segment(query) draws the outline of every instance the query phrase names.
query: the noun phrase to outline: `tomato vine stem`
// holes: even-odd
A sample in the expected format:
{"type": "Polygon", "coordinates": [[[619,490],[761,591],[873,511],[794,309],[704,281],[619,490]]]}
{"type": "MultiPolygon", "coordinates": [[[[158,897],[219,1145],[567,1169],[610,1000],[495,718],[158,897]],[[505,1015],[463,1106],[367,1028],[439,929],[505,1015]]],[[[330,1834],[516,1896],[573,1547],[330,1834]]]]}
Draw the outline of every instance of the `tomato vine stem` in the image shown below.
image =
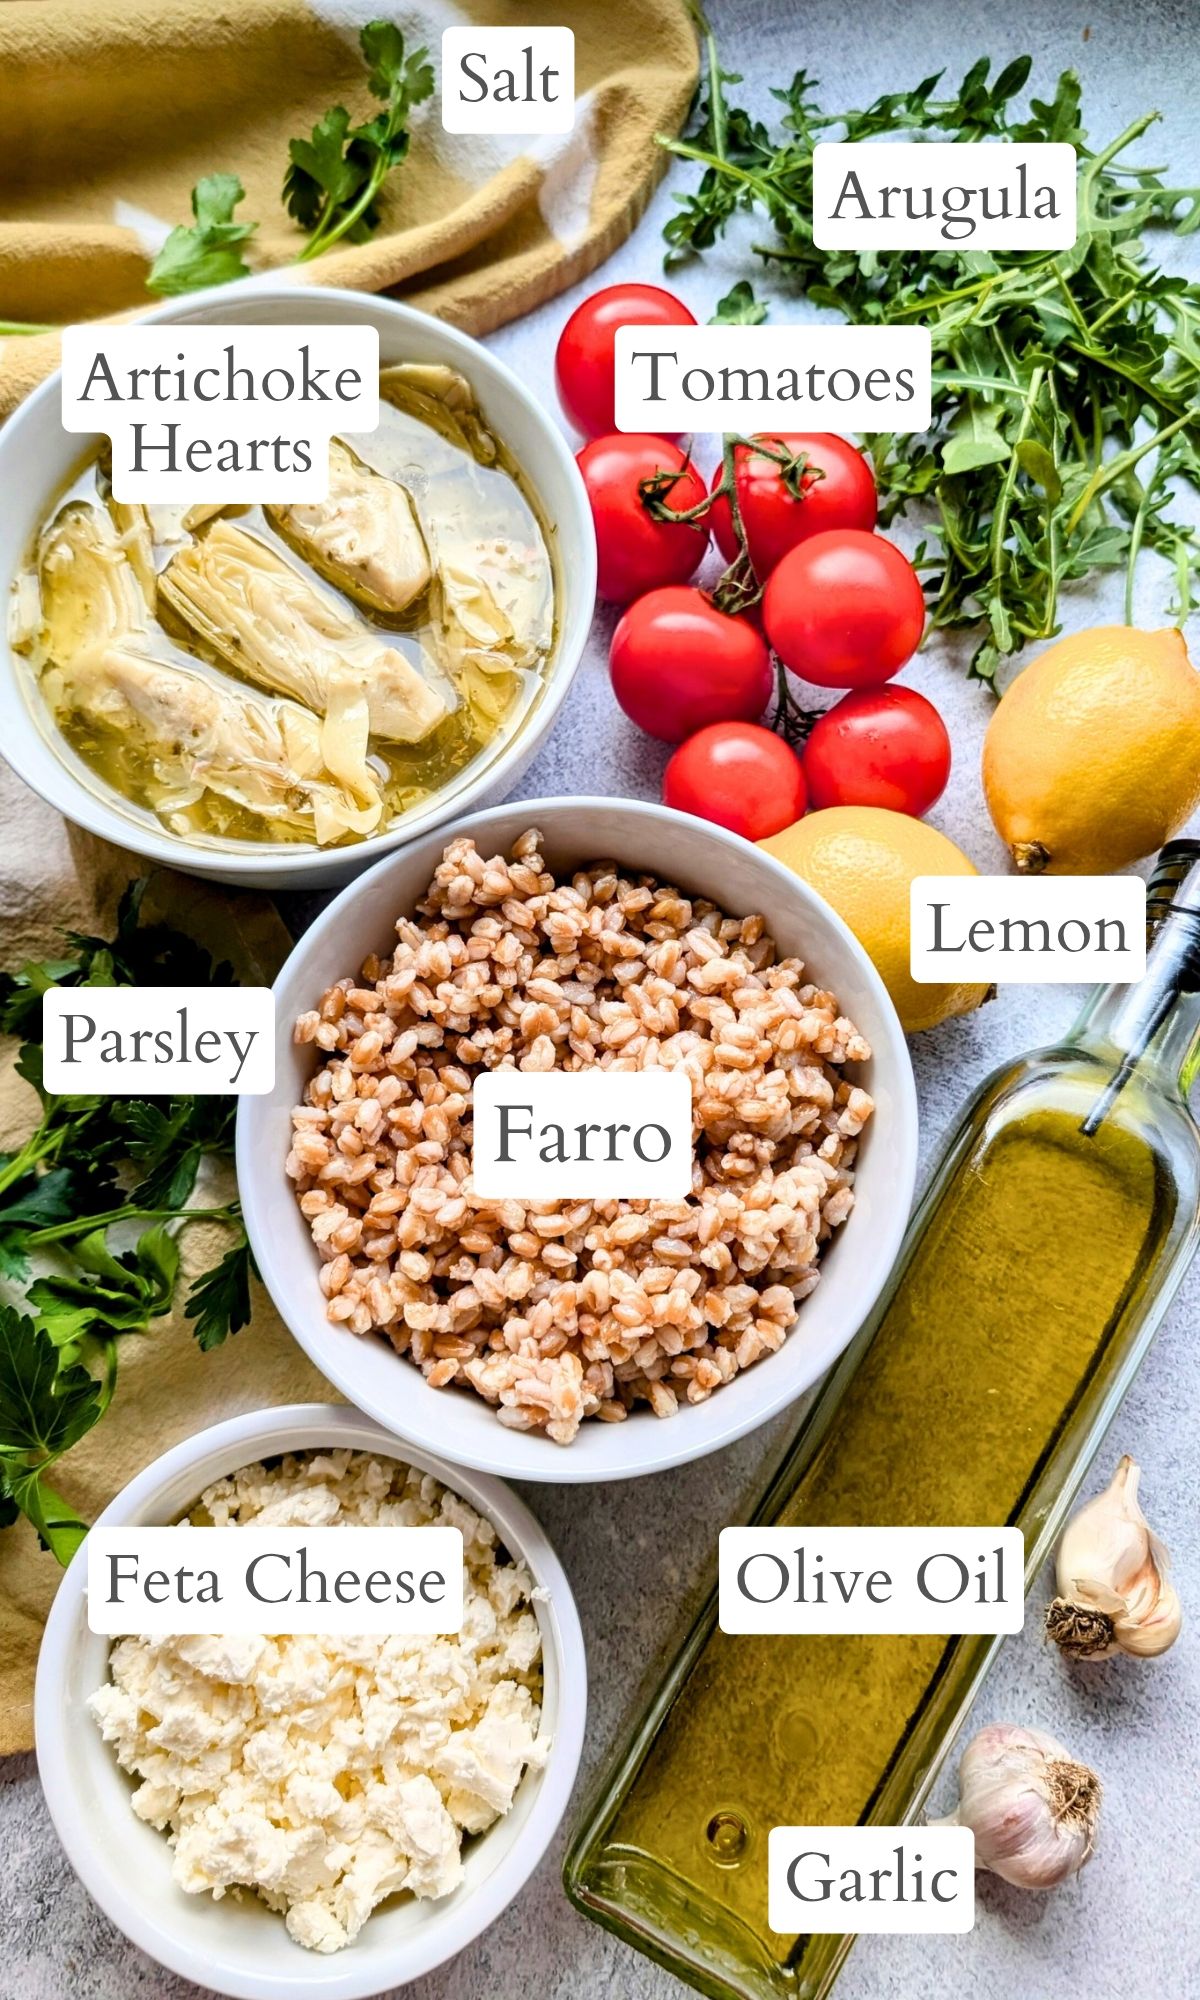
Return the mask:
{"type": "MultiPolygon", "coordinates": [[[[662,469],[638,481],[642,504],[655,520],[699,527],[719,499],[727,500],[737,546],[737,554],[705,595],[717,610],[734,617],[753,611],[761,601],[764,589],[751,556],[736,482],[736,451],[741,446],[779,466],[782,483],[794,499],[802,502],[810,485],[825,475],[823,469],[813,465],[805,452],[793,453],[779,440],[726,433],[722,436],[722,475],[700,501],[688,508],[672,508],[669,495],[693,466],[690,441],[683,466],[676,470],[662,469]]],[[[772,651],[777,693],[768,726],[794,748],[806,740],[820,712],[807,710],[792,695],[785,666],[772,651]]]]}

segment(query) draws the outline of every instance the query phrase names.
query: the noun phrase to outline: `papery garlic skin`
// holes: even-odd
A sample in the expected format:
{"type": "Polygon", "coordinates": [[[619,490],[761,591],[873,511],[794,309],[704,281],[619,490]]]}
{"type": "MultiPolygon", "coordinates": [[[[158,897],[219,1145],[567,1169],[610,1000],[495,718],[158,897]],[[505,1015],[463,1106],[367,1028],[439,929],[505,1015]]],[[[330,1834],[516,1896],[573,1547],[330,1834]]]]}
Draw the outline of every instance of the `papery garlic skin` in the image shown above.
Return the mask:
{"type": "Polygon", "coordinates": [[[1102,1790],[1098,1776],[1046,1733],[1011,1725],[991,1725],[979,1731],[965,1750],[959,1766],[960,1801],[954,1813],[929,1824],[966,1826],[974,1832],[976,1866],[995,1874],[1016,1887],[1034,1891],[1047,1891],[1078,1873],[1093,1852],[1102,1790]]]}
{"type": "Polygon", "coordinates": [[[1067,1653],[1077,1658],[1102,1659],[1118,1652],[1144,1658],[1160,1655],[1173,1644],[1181,1628],[1182,1614],[1179,1598],[1169,1580],[1167,1551],[1148,1526],[1137,1499],[1140,1469],[1128,1454],[1121,1459],[1110,1487],[1082,1508],[1066,1527],[1059,1545],[1056,1564],[1058,1595],[1047,1611],[1046,1632],[1067,1653]]]}

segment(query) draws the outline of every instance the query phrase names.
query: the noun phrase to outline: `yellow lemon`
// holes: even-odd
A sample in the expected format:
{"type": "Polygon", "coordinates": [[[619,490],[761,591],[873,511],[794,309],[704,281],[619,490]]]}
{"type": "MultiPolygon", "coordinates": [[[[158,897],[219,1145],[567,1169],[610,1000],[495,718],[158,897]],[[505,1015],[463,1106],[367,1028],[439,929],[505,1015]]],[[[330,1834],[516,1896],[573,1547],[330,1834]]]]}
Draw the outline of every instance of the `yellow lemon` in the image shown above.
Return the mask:
{"type": "Polygon", "coordinates": [[[916,875],[975,875],[975,866],[949,838],[924,822],[901,813],[871,807],[836,807],[813,813],[758,844],[816,890],[846,922],[880,973],[906,1032],[917,1032],[979,1007],[989,989],[983,984],[917,984],[910,974],[910,884],[916,875]]]}
{"type": "Polygon", "coordinates": [[[1075,634],[1053,645],[1017,677],[1002,698],[988,726],[983,753],[983,782],[991,818],[1022,872],[1110,873],[1149,855],[1180,830],[1200,802],[1200,675],[1191,664],[1179,630],[1144,631],[1113,625],[1075,634]]]}

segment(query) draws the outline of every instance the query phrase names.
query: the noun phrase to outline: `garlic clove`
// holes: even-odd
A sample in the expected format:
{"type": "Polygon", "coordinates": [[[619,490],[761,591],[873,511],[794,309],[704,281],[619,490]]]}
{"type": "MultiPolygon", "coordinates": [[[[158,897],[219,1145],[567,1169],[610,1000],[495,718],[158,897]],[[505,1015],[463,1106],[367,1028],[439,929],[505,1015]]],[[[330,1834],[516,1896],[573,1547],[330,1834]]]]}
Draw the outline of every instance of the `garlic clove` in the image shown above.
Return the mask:
{"type": "Polygon", "coordinates": [[[1111,1485],[1079,1511],[1063,1532],[1056,1559],[1058,1594],[1046,1613],[1046,1631],[1063,1651],[1076,1658],[1099,1659],[1121,1652],[1148,1658],[1166,1651],[1178,1635],[1182,1620],[1181,1604],[1169,1581],[1167,1551],[1148,1526],[1137,1498],[1140,1470],[1129,1455],[1122,1457],[1111,1485]]]}
{"type": "Polygon", "coordinates": [[[1048,1734],[1011,1725],[993,1725],[980,1730],[967,1747],[959,1766],[960,1801],[954,1813],[930,1823],[968,1826],[975,1835],[976,1867],[992,1872],[1016,1887],[1034,1891],[1051,1889],[1080,1871],[1093,1851],[1102,1790],[1098,1777],[1048,1734]]]}
{"type": "Polygon", "coordinates": [[[1118,1614],[1114,1623],[1114,1639],[1119,1650],[1134,1657],[1145,1658],[1156,1657],[1169,1650],[1178,1636],[1182,1625],[1182,1608],[1178,1594],[1166,1578],[1162,1576],[1153,1606],[1138,1615],[1118,1614]]]}

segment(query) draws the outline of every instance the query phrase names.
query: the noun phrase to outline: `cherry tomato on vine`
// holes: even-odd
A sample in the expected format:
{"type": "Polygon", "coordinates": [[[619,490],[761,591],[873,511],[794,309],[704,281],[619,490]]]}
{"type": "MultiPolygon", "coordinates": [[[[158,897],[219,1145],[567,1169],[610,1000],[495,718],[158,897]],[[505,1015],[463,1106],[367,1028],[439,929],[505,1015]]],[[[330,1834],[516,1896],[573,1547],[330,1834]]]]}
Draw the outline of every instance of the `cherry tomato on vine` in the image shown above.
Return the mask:
{"type": "MultiPolygon", "coordinates": [[[[790,549],[816,534],[843,527],[871,532],[876,522],[877,496],[873,474],[865,457],[842,437],[827,433],[758,434],[753,442],[765,444],[769,451],[782,451],[793,462],[790,468],[746,445],[734,446],[736,492],[751,561],[761,581],[766,579],[790,549]]],[[[710,518],[719,546],[729,562],[735,558],[739,549],[727,497],[714,500],[710,518]]],[[[725,471],[722,465],[715,475],[712,488],[718,487],[725,471]]]]}
{"type": "Polygon", "coordinates": [[[808,800],[802,763],[790,746],[771,730],[751,722],[733,721],[712,724],[685,740],[673,754],[664,773],[662,796],[666,806],[712,821],[755,842],[787,828],[803,815],[808,800]]]}
{"type": "Polygon", "coordinates": [[[557,345],[555,363],[556,383],[560,402],[570,422],[587,437],[594,438],[615,431],[614,382],[614,346],[617,329],[625,325],[664,326],[695,325],[694,315],[676,297],[660,287],[635,282],[605,287],[581,303],[566,321],[557,345]]]}
{"type": "Polygon", "coordinates": [[[864,805],[922,817],[945,790],[951,767],[951,743],[943,721],[934,705],[913,688],[890,685],[850,692],[821,716],[811,731],[803,752],[804,769],[813,808],[864,805]]]}
{"type": "Polygon", "coordinates": [[[917,649],[924,628],[925,606],[920,581],[904,553],[883,537],[856,529],[826,531],[801,543],[782,559],[767,581],[762,602],[764,627],[771,646],[791,671],[814,685],[850,688],[880,685],[899,671],[917,649]]]}
{"type": "Polygon", "coordinates": [[[634,723],[661,740],[677,743],[713,722],[755,719],[761,714],[772,694],[773,678],[769,655],[762,636],[747,619],[719,611],[699,588],[668,585],[639,598],[624,612],[614,632],[609,659],[612,683],[618,703],[634,723]]]}
{"type": "Polygon", "coordinates": [[[576,456],[590,500],[597,541],[599,597],[622,605],[658,586],[686,582],[696,570],[709,544],[707,522],[683,523],[654,516],[655,493],[642,484],[652,481],[663,506],[676,511],[688,510],[705,500],[705,483],[677,446],[651,434],[617,433],[588,442],[576,456]]]}

